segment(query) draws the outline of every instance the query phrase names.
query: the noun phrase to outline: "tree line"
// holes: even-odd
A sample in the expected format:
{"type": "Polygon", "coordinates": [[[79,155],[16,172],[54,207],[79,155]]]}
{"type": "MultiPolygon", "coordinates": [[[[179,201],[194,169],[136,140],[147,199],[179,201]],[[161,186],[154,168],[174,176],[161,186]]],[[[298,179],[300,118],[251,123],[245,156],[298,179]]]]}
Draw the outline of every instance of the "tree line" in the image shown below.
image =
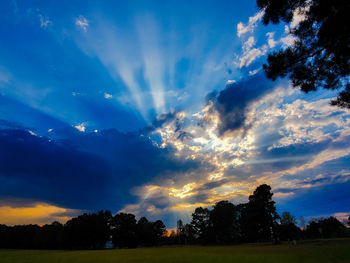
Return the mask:
{"type": "Polygon", "coordinates": [[[57,222],[45,226],[31,225],[9,226],[0,225],[0,248],[65,249],[94,249],[105,248],[106,244],[110,243],[109,247],[130,248],[175,244],[231,244],[249,242],[271,242],[278,243],[282,241],[312,238],[332,238],[349,236],[349,229],[335,217],[313,220],[305,227],[299,228],[296,223],[296,219],[288,211],[279,216],[276,211],[275,203],[272,199],[273,194],[270,186],[264,184],[259,186],[250,197],[247,203],[235,205],[228,201],[220,201],[211,209],[200,207],[196,208],[192,215],[192,219],[190,223],[184,225],[181,220],[178,221],[177,230],[168,235],[164,223],[160,220],[152,222],[143,217],[137,221],[135,215],[128,213],[119,213],[113,216],[109,210],[96,213],[86,214],[70,219],[64,225],[57,222]]]}
{"type": "MultiPolygon", "coordinates": [[[[251,242],[271,242],[278,243],[282,241],[287,241],[310,238],[330,238],[345,237],[350,235],[349,229],[335,217],[316,219],[312,220],[306,227],[301,229],[297,226],[296,219],[289,212],[285,212],[280,216],[276,213],[275,203],[272,199],[273,194],[270,186],[264,184],[259,186],[249,198],[248,203],[235,205],[227,201],[220,201],[211,209],[199,207],[195,209],[190,223],[185,225],[178,221],[177,234],[179,242],[183,244],[189,243],[210,244],[229,244],[251,242]]],[[[350,225],[350,217],[348,223],[350,225]]]]}
{"type": "Polygon", "coordinates": [[[84,214],[67,221],[64,225],[58,222],[54,222],[43,226],[33,225],[22,225],[12,226],[0,225],[0,248],[8,248],[51,249],[93,249],[106,248],[106,244],[111,243],[109,247],[130,248],[134,248],[138,246],[155,246],[159,244],[163,237],[166,231],[164,223],[160,220],[152,222],[143,217],[137,221],[135,215],[126,213],[119,213],[114,216],[107,210],[96,213],[84,214]]]}

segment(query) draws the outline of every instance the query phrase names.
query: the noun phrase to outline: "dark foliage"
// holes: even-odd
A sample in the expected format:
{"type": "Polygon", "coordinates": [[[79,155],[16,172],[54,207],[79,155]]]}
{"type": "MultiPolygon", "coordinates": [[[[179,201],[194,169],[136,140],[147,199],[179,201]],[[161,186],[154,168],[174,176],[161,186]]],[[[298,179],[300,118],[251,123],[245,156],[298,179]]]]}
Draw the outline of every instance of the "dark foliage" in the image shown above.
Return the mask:
{"type": "Polygon", "coordinates": [[[260,185],[249,198],[249,202],[245,204],[240,204],[236,206],[227,201],[220,201],[210,210],[202,207],[196,208],[192,215],[191,228],[194,233],[192,235],[196,241],[202,244],[226,244],[242,242],[247,242],[265,241],[278,240],[278,227],[277,220],[279,217],[276,212],[275,204],[272,200],[272,194],[270,186],[266,185],[260,185]]]}
{"type": "Polygon", "coordinates": [[[238,215],[236,207],[231,203],[227,201],[219,201],[214,207],[210,214],[210,219],[215,239],[216,243],[223,244],[227,244],[239,241],[239,230],[238,215]]]}
{"type": "Polygon", "coordinates": [[[68,221],[67,222],[64,227],[63,236],[64,246],[70,248],[90,248],[94,249],[103,247],[106,242],[109,238],[110,234],[110,229],[109,224],[111,220],[112,216],[110,211],[101,211],[97,214],[84,214],[68,221]]]}
{"type": "Polygon", "coordinates": [[[191,228],[192,229],[194,233],[194,237],[201,243],[205,244],[206,243],[210,243],[211,238],[211,234],[210,213],[209,209],[207,208],[197,207],[192,215],[191,228]]]}
{"type": "Polygon", "coordinates": [[[244,230],[245,240],[250,242],[261,241],[268,241],[277,239],[276,233],[277,221],[276,221],[279,217],[276,211],[275,203],[272,199],[273,194],[271,191],[271,187],[265,184],[258,186],[253,195],[249,196],[249,201],[246,207],[246,211],[242,214],[244,225],[244,230]]]}
{"type": "Polygon", "coordinates": [[[347,230],[345,226],[337,219],[334,217],[330,217],[328,218],[316,220],[311,221],[309,225],[306,228],[305,233],[308,238],[332,238],[343,237],[347,236],[347,230]]]}
{"type": "Polygon", "coordinates": [[[142,217],[137,223],[137,231],[138,241],[141,246],[154,246],[158,244],[164,235],[166,231],[166,228],[163,222],[160,220],[153,222],[148,221],[145,217],[142,217]]]}
{"type": "Polygon", "coordinates": [[[279,239],[282,241],[300,240],[303,236],[301,229],[294,224],[288,224],[284,225],[279,225],[277,231],[278,229],[279,239]]]}
{"type": "Polygon", "coordinates": [[[63,245],[63,230],[64,228],[62,224],[58,222],[53,222],[53,223],[49,225],[47,224],[41,227],[40,229],[34,238],[33,244],[34,243],[35,244],[35,248],[46,249],[58,249],[62,247],[63,245]]]}
{"type": "Polygon", "coordinates": [[[350,64],[350,29],[348,25],[350,24],[350,1],[344,0],[316,0],[312,1],[304,0],[257,0],[258,8],[266,10],[262,22],[267,25],[270,22],[277,24],[281,21],[290,22],[293,18],[293,13],[303,13],[307,18],[299,24],[296,28],[290,30],[296,40],[294,45],[283,50],[276,51],[269,55],[267,60],[268,64],[263,65],[268,78],[275,80],[279,77],[289,76],[294,87],[300,87],[302,91],[307,92],[316,90],[317,88],[334,89],[338,89],[342,90],[336,100],[332,101],[331,104],[346,108],[350,108],[350,86],[349,82],[350,64]]]}
{"type": "Polygon", "coordinates": [[[35,249],[95,249],[104,248],[107,241],[112,240],[115,246],[121,248],[133,248],[141,246],[155,246],[163,244],[171,245],[176,244],[229,244],[247,242],[274,241],[289,241],[304,238],[330,238],[345,237],[349,235],[349,229],[334,217],[310,221],[304,231],[297,227],[295,218],[288,212],[283,212],[281,219],[276,212],[275,203],[272,199],[273,194],[269,185],[263,184],[256,188],[248,203],[235,205],[227,201],[220,201],[212,209],[197,207],[192,215],[192,220],[190,224],[183,224],[182,220],[178,220],[177,230],[166,236],[166,229],[164,223],[159,220],[152,222],[143,217],[136,221],[135,215],[126,213],[119,213],[114,216],[108,211],[102,211],[91,214],[86,214],[70,219],[65,225],[55,222],[49,225],[40,226],[34,225],[12,226],[0,225],[0,248],[35,249]]]}
{"type": "Polygon", "coordinates": [[[118,247],[121,248],[125,247],[129,248],[133,248],[137,247],[138,242],[137,237],[137,227],[135,215],[126,213],[119,213],[113,217],[111,224],[113,237],[113,244],[118,247]]]}
{"type": "Polygon", "coordinates": [[[278,227],[278,229],[279,239],[283,241],[296,240],[298,240],[302,238],[302,232],[300,228],[296,226],[296,220],[294,216],[293,216],[288,212],[283,212],[280,220],[281,224],[278,227]]]}
{"type": "Polygon", "coordinates": [[[147,220],[147,218],[143,217],[137,222],[134,214],[126,213],[118,213],[112,218],[110,226],[111,227],[113,244],[117,247],[122,248],[134,248],[140,246],[153,246],[157,245],[161,242],[166,230],[164,223],[160,220],[153,222],[147,220]]]}
{"type": "Polygon", "coordinates": [[[40,231],[40,227],[36,225],[22,225],[18,226],[8,227],[4,225],[0,225],[0,246],[3,248],[16,248],[20,249],[29,248],[35,248],[35,244],[34,241],[36,236],[39,232],[40,231]]]}

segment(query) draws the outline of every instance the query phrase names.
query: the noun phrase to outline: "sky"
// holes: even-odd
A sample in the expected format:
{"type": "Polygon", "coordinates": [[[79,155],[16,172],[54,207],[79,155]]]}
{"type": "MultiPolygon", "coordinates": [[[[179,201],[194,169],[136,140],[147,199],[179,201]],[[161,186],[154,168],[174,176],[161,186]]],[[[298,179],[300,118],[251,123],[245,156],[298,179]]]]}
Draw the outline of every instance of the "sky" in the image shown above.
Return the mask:
{"type": "Polygon", "coordinates": [[[56,220],[62,222],[83,213],[109,209],[112,213],[127,212],[153,220],[162,219],[168,228],[174,228],[178,219],[189,222],[195,207],[211,207],[221,200],[228,200],[236,204],[246,202],[257,186],[265,183],[271,185],[278,212],[289,211],[298,218],[302,216],[306,219],[334,215],[341,219],[350,215],[350,111],[329,105],[329,101],[336,96],[336,92],[320,90],[306,94],[291,86],[287,78],[273,82],[265,78],[262,66],[270,52],[292,46],[295,39],[288,33],[304,18],[296,13],[290,24],[264,26],[261,21],[264,13],[257,9],[255,1],[36,1],[5,0],[0,4],[0,223],[9,225],[34,223],[45,224],[56,220]]]}

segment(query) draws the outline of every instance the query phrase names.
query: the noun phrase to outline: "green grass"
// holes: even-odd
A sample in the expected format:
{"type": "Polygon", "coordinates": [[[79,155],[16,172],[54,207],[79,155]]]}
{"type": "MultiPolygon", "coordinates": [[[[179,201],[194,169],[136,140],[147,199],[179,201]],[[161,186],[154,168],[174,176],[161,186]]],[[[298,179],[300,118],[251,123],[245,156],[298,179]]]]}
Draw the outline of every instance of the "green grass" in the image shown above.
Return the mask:
{"type": "Polygon", "coordinates": [[[342,240],[323,240],[301,243],[295,246],[288,244],[278,245],[254,244],[231,246],[193,246],[171,247],[146,248],[113,250],[75,251],[33,250],[0,250],[0,263],[62,263],[67,263],[94,262],[98,263],[113,262],[171,263],[175,262],[192,263],[218,262],[216,263],[237,262],[257,262],[261,263],[270,262],[282,263],[295,262],[313,262],[317,263],[326,262],[350,262],[350,239],[344,239],[342,240]]]}

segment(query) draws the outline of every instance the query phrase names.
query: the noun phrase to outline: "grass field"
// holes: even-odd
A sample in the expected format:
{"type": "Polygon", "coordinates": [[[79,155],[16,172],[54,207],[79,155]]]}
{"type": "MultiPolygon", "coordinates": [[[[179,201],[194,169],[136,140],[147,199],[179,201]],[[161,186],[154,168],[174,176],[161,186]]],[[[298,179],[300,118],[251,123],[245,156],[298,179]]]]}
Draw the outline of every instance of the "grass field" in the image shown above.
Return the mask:
{"type": "Polygon", "coordinates": [[[182,262],[200,263],[211,262],[223,263],[230,262],[257,262],[261,263],[268,262],[284,263],[293,262],[350,262],[350,239],[346,240],[329,240],[315,241],[299,244],[295,246],[290,244],[276,245],[259,245],[255,244],[231,246],[194,246],[172,247],[146,248],[114,250],[76,251],[31,250],[0,250],[0,263],[15,263],[19,262],[32,263],[67,263],[94,262],[98,263],[113,262],[167,263],[182,262]]]}

